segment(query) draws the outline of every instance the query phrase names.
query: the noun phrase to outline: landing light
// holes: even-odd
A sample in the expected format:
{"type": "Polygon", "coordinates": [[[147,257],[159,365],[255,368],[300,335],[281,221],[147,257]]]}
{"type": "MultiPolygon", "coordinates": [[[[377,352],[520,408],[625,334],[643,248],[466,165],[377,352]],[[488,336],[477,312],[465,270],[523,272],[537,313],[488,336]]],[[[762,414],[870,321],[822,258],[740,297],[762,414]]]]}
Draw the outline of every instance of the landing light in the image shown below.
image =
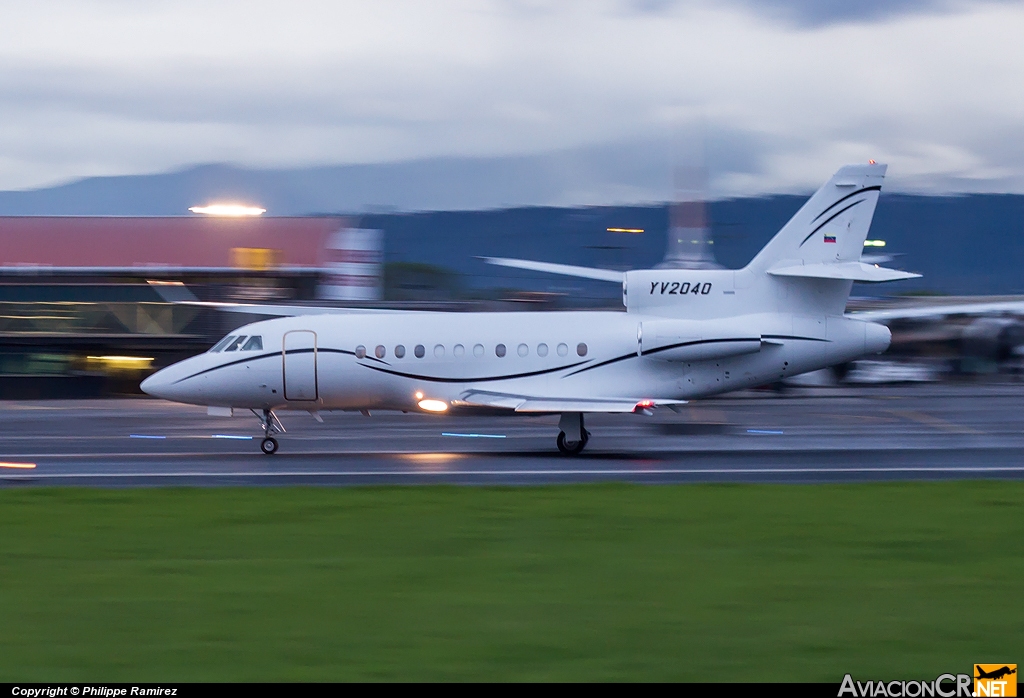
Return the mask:
{"type": "Polygon", "coordinates": [[[214,216],[234,217],[257,216],[261,215],[266,212],[266,209],[259,207],[240,204],[211,204],[204,206],[198,206],[190,207],[189,211],[193,213],[214,216]]]}
{"type": "Polygon", "coordinates": [[[448,408],[448,404],[444,401],[432,399],[423,399],[418,402],[418,406],[425,411],[434,412],[445,412],[448,408]]]}

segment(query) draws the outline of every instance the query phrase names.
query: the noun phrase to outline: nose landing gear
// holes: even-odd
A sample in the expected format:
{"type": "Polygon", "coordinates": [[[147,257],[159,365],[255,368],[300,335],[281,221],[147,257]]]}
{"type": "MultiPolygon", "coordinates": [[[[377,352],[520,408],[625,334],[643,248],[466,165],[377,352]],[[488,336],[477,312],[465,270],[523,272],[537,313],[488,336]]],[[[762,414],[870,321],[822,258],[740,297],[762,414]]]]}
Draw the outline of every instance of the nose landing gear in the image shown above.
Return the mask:
{"type": "Polygon", "coordinates": [[[579,455],[587,445],[591,434],[584,428],[584,418],[582,413],[563,413],[559,423],[560,431],[556,439],[557,449],[564,455],[579,455]]]}
{"type": "Polygon", "coordinates": [[[260,445],[261,452],[267,455],[274,455],[278,450],[279,444],[274,435],[286,431],[282,424],[272,410],[264,409],[260,415],[256,410],[252,410],[253,414],[259,419],[264,433],[264,437],[260,445]]]}

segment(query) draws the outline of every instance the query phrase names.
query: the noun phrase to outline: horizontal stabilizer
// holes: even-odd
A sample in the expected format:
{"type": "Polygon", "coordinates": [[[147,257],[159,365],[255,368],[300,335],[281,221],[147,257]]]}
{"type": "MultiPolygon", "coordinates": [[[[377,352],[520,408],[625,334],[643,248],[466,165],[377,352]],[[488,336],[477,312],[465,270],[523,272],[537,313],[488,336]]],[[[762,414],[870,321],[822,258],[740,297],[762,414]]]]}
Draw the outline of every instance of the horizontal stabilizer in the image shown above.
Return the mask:
{"type": "Polygon", "coordinates": [[[768,274],[775,276],[847,280],[871,283],[912,279],[919,278],[920,274],[905,272],[881,267],[861,262],[842,262],[838,263],[816,263],[781,267],[768,270],[768,274]]]}
{"type": "Polygon", "coordinates": [[[547,398],[477,391],[469,391],[453,404],[514,410],[520,413],[558,413],[569,412],[592,413],[630,413],[648,410],[658,407],[673,407],[686,404],[683,400],[590,399],[582,398],[547,398]]]}
{"type": "Polygon", "coordinates": [[[495,265],[554,274],[621,283],[625,280],[625,273],[617,271],[569,265],[505,258],[480,257],[486,263],[495,265]]]}

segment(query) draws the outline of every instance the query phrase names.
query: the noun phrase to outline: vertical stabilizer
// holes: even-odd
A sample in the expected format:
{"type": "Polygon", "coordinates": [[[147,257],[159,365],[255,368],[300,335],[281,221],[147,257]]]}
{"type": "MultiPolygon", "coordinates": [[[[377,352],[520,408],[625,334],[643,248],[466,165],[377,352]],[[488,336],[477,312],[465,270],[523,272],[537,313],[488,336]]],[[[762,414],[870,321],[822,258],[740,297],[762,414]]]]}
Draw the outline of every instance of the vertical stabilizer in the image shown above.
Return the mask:
{"type": "Polygon", "coordinates": [[[870,163],[866,165],[849,165],[842,168],[821,188],[814,194],[749,264],[747,270],[754,272],[765,272],[773,268],[827,263],[859,262],[875,209],[886,170],[887,165],[870,163]]]}

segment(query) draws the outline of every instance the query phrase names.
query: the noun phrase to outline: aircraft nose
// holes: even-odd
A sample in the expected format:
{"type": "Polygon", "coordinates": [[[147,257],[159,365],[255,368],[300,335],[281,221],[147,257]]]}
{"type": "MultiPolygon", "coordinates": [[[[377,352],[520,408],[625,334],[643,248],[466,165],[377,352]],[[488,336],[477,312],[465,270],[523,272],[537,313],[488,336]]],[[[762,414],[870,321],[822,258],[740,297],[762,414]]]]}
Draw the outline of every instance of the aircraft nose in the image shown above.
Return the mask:
{"type": "Polygon", "coordinates": [[[169,399],[168,394],[168,389],[170,386],[170,381],[167,375],[167,369],[162,369],[143,380],[140,385],[140,389],[144,392],[152,396],[164,399],[169,399]]]}

